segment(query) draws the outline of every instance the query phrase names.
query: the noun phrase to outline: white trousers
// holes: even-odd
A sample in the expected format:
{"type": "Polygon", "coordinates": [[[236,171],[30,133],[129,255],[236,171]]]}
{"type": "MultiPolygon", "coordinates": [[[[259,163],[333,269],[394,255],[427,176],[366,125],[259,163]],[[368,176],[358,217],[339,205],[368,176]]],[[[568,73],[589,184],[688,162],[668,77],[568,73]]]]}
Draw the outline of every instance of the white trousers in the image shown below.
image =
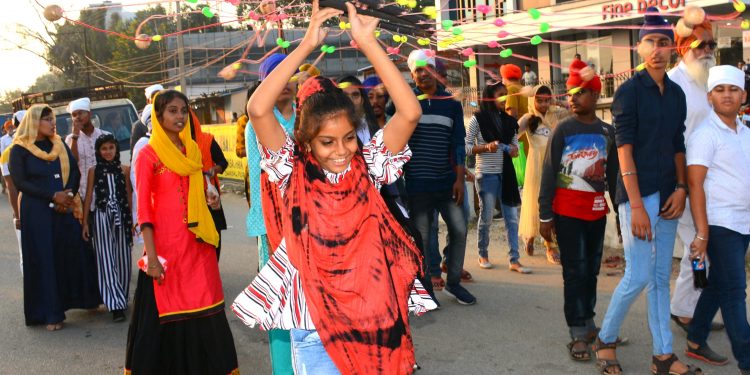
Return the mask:
{"type": "MultiPolygon", "coordinates": [[[[683,250],[683,255],[680,264],[680,272],[676,280],[674,292],[672,296],[670,309],[672,314],[681,317],[688,318],[692,318],[696,306],[702,290],[694,287],[690,245],[695,238],[696,232],[690,209],[689,201],[686,201],[686,206],[683,214],[678,223],[677,233],[678,241],[675,242],[675,246],[682,246],[683,250]]],[[[706,267],[708,270],[708,263],[706,267]]]]}

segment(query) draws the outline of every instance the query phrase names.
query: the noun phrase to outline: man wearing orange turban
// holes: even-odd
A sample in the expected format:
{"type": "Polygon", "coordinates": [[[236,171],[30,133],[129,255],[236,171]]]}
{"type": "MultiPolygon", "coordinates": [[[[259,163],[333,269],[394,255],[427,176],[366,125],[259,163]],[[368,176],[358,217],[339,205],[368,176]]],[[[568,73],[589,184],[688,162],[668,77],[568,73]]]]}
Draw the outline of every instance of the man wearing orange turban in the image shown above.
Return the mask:
{"type": "Polygon", "coordinates": [[[500,69],[503,84],[505,85],[508,91],[505,107],[506,112],[511,116],[517,119],[528,112],[528,98],[520,94],[522,86],[520,81],[523,73],[518,65],[512,64],[504,64],[500,69]]]}
{"type": "MultiPolygon", "coordinates": [[[[687,109],[685,124],[686,128],[684,135],[686,140],[697,125],[704,121],[712,111],[707,98],[707,91],[706,87],[709,69],[717,63],[714,54],[716,47],[711,24],[707,19],[701,24],[694,26],[692,34],[687,37],[681,37],[678,33],[675,38],[676,50],[682,59],[679,64],[668,72],[669,78],[680,86],[685,94],[687,109]]],[[[686,331],[701,293],[701,289],[694,288],[690,245],[696,234],[695,228],[690,210],[689,201],[686,201],[685,213],[679,220],[677,234],[680,241],[675,241],[675,252],[684,254],[680,265],[680,273],[676,281],[675,287],[671,302],[671,310],[672,318],[679,327],[686,331]]],[[[715,323],[713,328],[717,329],[721,326],[715,323]]]]}

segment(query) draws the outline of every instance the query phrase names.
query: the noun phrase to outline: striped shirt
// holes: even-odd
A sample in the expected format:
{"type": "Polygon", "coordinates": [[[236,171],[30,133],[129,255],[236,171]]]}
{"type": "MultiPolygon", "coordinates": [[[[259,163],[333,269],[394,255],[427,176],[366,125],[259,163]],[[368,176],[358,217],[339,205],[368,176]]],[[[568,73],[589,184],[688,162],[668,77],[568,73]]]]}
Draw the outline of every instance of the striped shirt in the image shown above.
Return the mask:
{"type": "MultiPolygon", "coordinates": [[[[476,154],[476,161],[475,174],[478,176],[482,174],[502,174],[503,170],[504,154],[502,144],[500,144],[496,152],[485,152],[476,154]]],[[[465,140],[465,150],[467,155],[472,154],[472,150],[475,145],[483,145],[487,144],[481,133],[477,117],[473,115],[468,124],[467,132],[465,140]]],[[[512,145],[519,147],[517,135],[514,135],[512,145]]]]}

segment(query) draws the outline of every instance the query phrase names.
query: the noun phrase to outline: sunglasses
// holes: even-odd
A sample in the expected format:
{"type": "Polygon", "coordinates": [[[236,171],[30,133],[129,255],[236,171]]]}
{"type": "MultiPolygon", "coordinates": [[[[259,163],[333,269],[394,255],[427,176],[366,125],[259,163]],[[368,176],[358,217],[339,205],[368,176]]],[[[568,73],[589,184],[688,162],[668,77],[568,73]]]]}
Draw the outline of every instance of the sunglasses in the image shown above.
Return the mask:
{"type": "Polygon", "coordinates": [[[718,44],[714,41],[713,40],[711,41],[701,41],[698,43],[693,45],[695,45],[694,49],[695,48],[700,49],[704,49],[707,45],[711,51],[716,49],[718,44]]]}

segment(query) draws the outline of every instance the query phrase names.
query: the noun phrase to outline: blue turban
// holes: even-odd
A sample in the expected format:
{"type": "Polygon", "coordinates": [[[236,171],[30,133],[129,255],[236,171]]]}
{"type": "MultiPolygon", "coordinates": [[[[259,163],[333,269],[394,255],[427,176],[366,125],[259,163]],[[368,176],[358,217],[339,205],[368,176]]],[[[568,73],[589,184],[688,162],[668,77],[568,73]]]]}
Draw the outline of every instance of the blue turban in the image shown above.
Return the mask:
{"type": "Polygon", "coordinates": [[[278,53],[274,53],[266,58],[260,65],[259,70],[259,80],[264,80],[287,56],[286,54],[278,53]]]}
{"type": "MultiPolygon", "coordinates": [[[[657,14],[648,14],[644,17],[645,21],[639,32],[639,40],[641,40],[647,35],[656,33],[664,35],[673,41],[675,40],[674,33],[669,23],[665,18],[657,14]],[[657,27],[664,27],[666,26],[670,26],[669,28],[654,28],[657,27]]],[[[656,7],[652,6],[647,8],[646,13],[658,13],[659,11],[656,7]]]]}
{"type": "Polygon", "coordinates": [[[362,85],[366,94],[371,90],[382,83],[378,76],[372,75],[374,76],[370,76],[363,81],[362,85]]]}

